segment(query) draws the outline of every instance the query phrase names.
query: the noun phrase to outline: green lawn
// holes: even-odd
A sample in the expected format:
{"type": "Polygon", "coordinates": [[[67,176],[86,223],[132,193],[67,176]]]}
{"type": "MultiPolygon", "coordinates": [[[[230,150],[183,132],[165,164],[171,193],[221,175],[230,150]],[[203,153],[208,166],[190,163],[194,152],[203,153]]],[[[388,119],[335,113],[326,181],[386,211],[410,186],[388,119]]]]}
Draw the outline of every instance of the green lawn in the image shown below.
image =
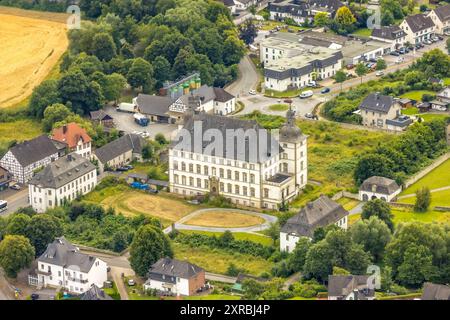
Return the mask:
{"type": "Polygon", "coordinates": [[[337,202],[342,205],[344,209],[348,211],[356,207],[360,202],[360,201],[353,199],[342,197],[344,198],[339,199],[337,202]]]}
{"type": "Polygon", "coordinates": [[[264,94],[266,97],[281,98],[293,98],[298,96],[306,89],[298,89],[283,91],[282,92],[268,89],[266,89],[264,94]]]}
{"type": "MultiPolygon", "coordinates": [[[[446,206],[450,207],[450,189],[431,193],[431,203],[430,208],[432,208],[436,206],[446,206]]],[[[399,199],[398,202],[405,203],[414,204],[416,200],[416,199],[415,195],[414,197],[405,198],[403,199],[399,199]]]]}
{"type": "Polygon", "coordinates": [[[257,276],[264,272],[270,272],[273,265],[273,263],[262,258],[238,253],[232,253],[219,249],[213,249],[206,247],[196,247],[194,248],[187,245],[174,242],[172,242],[172,245],[176,259],[186,260],[203,268],[207,271],[221,274],[225,274],[230,263],[232,263],[239,268],[245,269],[245,272],[257,276]]]}
{"type": "Polygon", "coordinates": [[[401,96],[401,98],[406,98],[418,101],[421,101],[422,99],[423,94],[428,94],[435,95],[436,93],[437,92],[426,90],[414,90],[416,91],[411,91],[406,93],[401,96]]]}
{"type": "Polygon", "coordinates": [[[370,37],[372,33],[372,30],[367,28],[361,28],[353,32],[353,34],[361,36],[370,37]]]}
{"type": "MultiPolygon", "coordinates": [[[[390,208],[393,215],[393,220],[394,224],[416,221],[426,223],[430,223],[434,222],[438,223],[449,224],[450,222],[450,212],[433,211],[433,210],[423,213],[417,213],[412,211],[412,209],[402,208],[390,208]]],[[[349,216],[349,225],[352,225],[362,218],[360,214],[359,214],[349,216]]]]}
{"type": "Polygon", "coordinates": [[[270,110],[275,111],[287,111],[289,109],[289,105],[287,104],[274,104],[269,107],[270,110]]]}
{"type": "MultiPolygon", "coordinates": [[[[234,238],[237,240],[246,240],[262,244],[262,245],[271,246],[273,241],[270,237],[262,235],[246,233],[242,233],[238,232],[237,233],[233,233],[234,238]]],[[[206,235],[210,236],[214,236],[213,235],[218,237],[224,233],[218,232],[199,231],[187,230],[181,230],[181,232],[187,234],[191,234],[193,233],[206,235]]]]}
{"type": "Polygon", "coordinates": [[[193,296],[183,297],[183,300],[240,300],[241,298],[240,296],[236,295],[215,294],[211,294],[209,295],[193,296]]]}
{"type": "Polygon", "coordinates": [[[402,109],[401,113],[405,115],[415,115],[419,113],[419,112],[418,108],[414,107],[409,107],[411,108],[402,109]]]}
{"type": "Polygon", "coordinates": [[[450,185],[450,159],[449,159],[418,181],[403,191],[400,195],[405,195],[414,193],[419,189],[423,187],[427,187],[431,189],[434,189],[450,185]]]}
{"type": "Polygon", "coordinates": [[[39,122],[31,120],[17,120],[12,122],[0,123],[0,153],[2,150],[6,151],[8,144],[14,141],[20,142],[31,139],[43,134],[41,125],[39,122]]]}
{"type": "Polygon", "coordinates": [[[443,79],[444,83],[445,86],[449,86],[450,84],[450,77],[445,78],[443,79]]]}
{"type": "Polygon", "coordinates": [[[437,119],[445,119],[449,118],[449,116],[444,114],[420,114],[420,117],[425,121],[431,121],[437,119]]]}

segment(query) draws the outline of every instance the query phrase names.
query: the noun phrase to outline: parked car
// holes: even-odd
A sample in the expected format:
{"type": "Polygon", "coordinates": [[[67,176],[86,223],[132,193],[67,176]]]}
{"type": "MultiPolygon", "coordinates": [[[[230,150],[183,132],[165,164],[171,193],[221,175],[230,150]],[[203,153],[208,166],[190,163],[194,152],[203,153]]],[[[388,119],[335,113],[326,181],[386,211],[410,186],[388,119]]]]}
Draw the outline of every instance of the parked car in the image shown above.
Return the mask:
{"type": "Polygon", "coordinates": [[[314,119],[314,115],[311,113],[306,113],[305,116],[305,118],[312,119],[314,119]]]}
{"type": "Polygon", "coordinates": [[[117,170],[115,171],[120,172],[125,172],[131,170],[127,168],[128,167],[122,166],[115,169],[117,170]]]}
{"type": "Polygon", "coordinates": [[[395,62],[397,64],[399,64],[404,61],[404,58],[402,57],[398,57],[395,62]]]}
{"type": "Polygon", "coordinates": [[[129,279],[128,281],[128,285],[131,286],[135,286],[136,283],[135,282],[133,279],[129,279]]]}
{"type": "Polygon", "coordinates": [[[442,36],[438,35],[434,36],[440,41],[442,41],[444,38],[442,36]]]}
{"type": "Polygon", "coordinates": [[[38,300],[39,298],[39,294],[35,293],[32,293],[30,297],[31,297],[32,300],[38,300]]]}
{"type": "Polygon", "coordinates": [[[377,59],[375,58],[370,58],[369,61],[370,62],[376,63],[377,61],[377,59]]]}
{"type": "Polygon", "coordinates": [[[396,51],[392,51],[391,50],[390,55],[395,56],[399,56],[400,54],[396,51]]]}
{"type": "Polygon", "coordinates": [[[309,90],[303,92],[298,96],[303,99],[305,98],[308,98],[313,96],[313,91],[309,90]]]}
{"type": "Polygon", "coordinates": [[[131,170],[135,168],[131,165],[125,165],[121,167],[128,169],[129,170],[131,170]]]}
{"type": "Polygon", "coordinates": [[[21,189],[20,185],[16,184],[14,184],[10,186],[10,189],[17,190],[21,190],[21,189]]]}
{"type": "Polygon", "coordinates": [[[422,42],[427,45],[431,45],[432,43],[433,42],[427,39],[422,42]]]}
{"type": "Polygon", "coordinates": [[[377,71],[376,74],[377,77],[380,77],[384,75],[384,72],[382,71],[377,71]]]}
{"type": "Polygon", "coordinates": [[[356,66],[353,64],[348,64],[346,67],[348,70],[352,69],[356,66]]]}
{"type": "Polygon", "coordinates": [[[327,94],[326,93],[330,92],[330,88],[327,87],[321,90],[322,95],[323,94],[327,94]]]}
{"type": "Polygon", "coordinates": [[[257,94],[256,90],[253,90],[253,89],[249,91],[249,94],[252,95],[256,95],[257,94]]]}
{"type": "Polygon", "coordinates": [[[196,199],[191,200],[187,201],[189,204],[198,205],[200,204],[200,201],[196,199]]]}

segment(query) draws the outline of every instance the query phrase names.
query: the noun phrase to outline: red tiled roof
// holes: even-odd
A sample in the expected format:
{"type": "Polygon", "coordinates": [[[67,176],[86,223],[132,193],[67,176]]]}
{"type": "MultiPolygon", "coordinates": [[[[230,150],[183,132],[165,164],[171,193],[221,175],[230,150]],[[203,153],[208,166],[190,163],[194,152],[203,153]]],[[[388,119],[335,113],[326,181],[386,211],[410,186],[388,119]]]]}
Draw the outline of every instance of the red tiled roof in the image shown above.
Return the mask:
{"type": "Polygon", "coordinates": [[[62,142],[67,144],[70,149],[76,147],[80,139],[82,139],[83,143],[87,143],[91,141],[90,136],[86,133],[85,129],[81,128],[78,124],[74,123],[70,123],[59,128],[54,129],[52,133],[52,139],[57,141],[62,142]]]}

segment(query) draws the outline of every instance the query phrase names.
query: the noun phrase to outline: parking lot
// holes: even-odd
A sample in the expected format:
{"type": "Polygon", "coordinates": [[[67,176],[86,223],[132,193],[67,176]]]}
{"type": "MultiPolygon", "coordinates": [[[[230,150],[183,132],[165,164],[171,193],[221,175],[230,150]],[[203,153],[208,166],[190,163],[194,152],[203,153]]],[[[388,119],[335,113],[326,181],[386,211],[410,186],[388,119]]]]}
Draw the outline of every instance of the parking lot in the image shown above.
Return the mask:
{"type": "Polygon", "coordinates": [[[116,111],[115,107],[109,106],[105,107],[105,111],[113,118],[117,129],[124,132],[129,133],[144,133],[143,135],[148,138],[153,139],[158,133],[162,133],[169,140],[172,136],[172,135],[178,126],[173,124],[155,123],[150,123],[147,127],[143,127],[134,122],[133,113],[122,112],[116,111]]]}

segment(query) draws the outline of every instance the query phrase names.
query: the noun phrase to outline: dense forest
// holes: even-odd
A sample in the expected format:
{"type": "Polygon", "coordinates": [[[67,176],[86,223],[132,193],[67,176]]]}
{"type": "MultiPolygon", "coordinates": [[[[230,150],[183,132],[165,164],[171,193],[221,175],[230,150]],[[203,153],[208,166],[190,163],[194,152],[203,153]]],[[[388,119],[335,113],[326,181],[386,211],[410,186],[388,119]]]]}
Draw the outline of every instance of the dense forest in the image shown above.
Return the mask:
{"type": "MultiPolygon", "coordinates": [[[[245,53],[245,48],[232,21],[229,11],[222,3],[212,0],[128,0],[124,1],[110,0],[93,1],[81,0],[79,4],[82,11],[81,29],[74,29],[69,31],[70,46],[61,63],[61,79],[45,81],[34,90],[29,106],[31,114],[37,118],[42,118],[47,107],[60,102],[77,114],[86,114],[90,111],[100,109],[106,101],[118,101],[123,90],[127,85],[138,92],[153,93],[166,81],[174,80],[196,71],[201,74],[202,83],[222,87],[237,77],[238,71],[237,65],[245,53]]],[[[13,5],[35,9],[50,9],[52,1],[35,1],[33,6],[24,1],[13,5]]],[[[0,0],[0,4],[12,5],[11,1],[0,0]]],[[[55,6],[53,11],[58,11],[59,6],[55,6]]]]}

